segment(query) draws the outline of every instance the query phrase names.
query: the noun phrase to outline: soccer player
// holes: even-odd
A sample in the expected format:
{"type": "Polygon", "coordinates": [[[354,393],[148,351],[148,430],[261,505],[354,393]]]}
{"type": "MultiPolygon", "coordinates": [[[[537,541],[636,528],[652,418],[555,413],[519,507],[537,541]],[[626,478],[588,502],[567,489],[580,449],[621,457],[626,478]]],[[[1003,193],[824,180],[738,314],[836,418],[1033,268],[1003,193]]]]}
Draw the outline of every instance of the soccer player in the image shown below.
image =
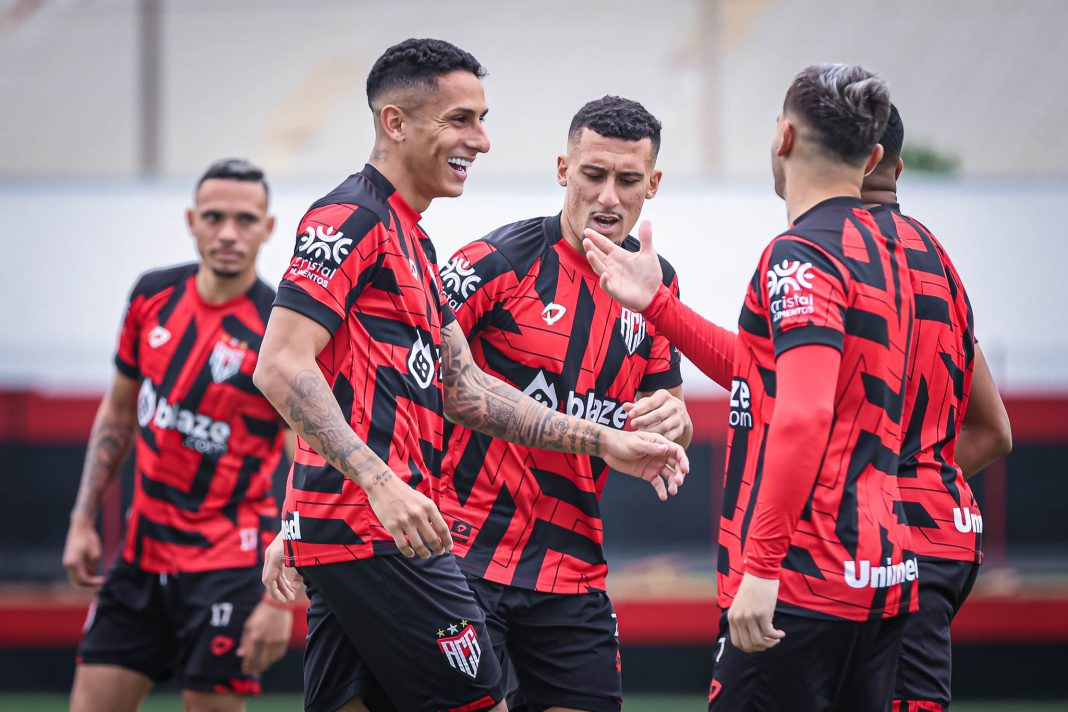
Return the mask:
{"type": "Polygon", "coordinates": [[[296,248],[269,321],[255,380],[301,437],[287,489],[281,536],[268,548],[263,577],[270,591],[284,600],[294,586],[280,562],[280,552],[305,577],[310,601],[304,696],[308,711],[394,707],[401,710],[504,709],[498,661],[492,654],[484,617],[452,555],[450,532],[434,503],[440,474],[445,413],[457,423],[526,445],[601,457],[611,466],[650,481],[663,498],[676,491],[688,466],[683,449],[656,433],[625,432],[554,412],[476,367],[465,338],[441,290],[433,246],[418,222],[435,197],[459,196],[477,156],[491,147],[482,123],[487,110],[481,80],[485,70],[471,54],[441,40],[411,39],[388,49],[372,66],[366,85],[377,137],[368,165],[313,205],[299,226],[296,248]]]}
{"type": "Polygon", "coordinates": [[[136,711],[154,683],[178,675],[185,710],[244,710],[246,696],[259,693],[258,675],[282,656],[288,645],[292,613],[265,596],[260,577],[261,552],[276,530],[277,506],[271,494],[271,477],[283,452],[284,422],[251,381],[274,292],[255,275],[256,254],[272,233],[275,218],[268,213],[268,187],[261,170],[244,160],[214,162],[199,180],[186,219],[200,255],[200,262],[147,272],[131,291],[115,359],[116,372],[96,415],[63,556],[69,579],[78,586],[104,586],[90,611],[80,648],[70,707],[75,711],[136,711]],[[102,548],[94,526],[102,496],[116,479],[127,452],[136,438],[136,477],[123,554],[106,578],[97,574],[102,548]]]}
{"type": "MultiPolygon", "coordinates": [[[[639,242],[629,235],[646,200],[655,196],[662,173],[654,166],[660,142],[660,122],[636,101],[609,96],[585,104],[571,120],[566,153],[557,159],[557,180],[566,189],[562,213],[508,224],[458,251],[441,272],[442,283],[458,323],[469,339],[475,364],[552,408],[618,429],[628,425],[662,434],[686,447],[693,430],[682,399],[678,352],[637,312],[623,307],[602,291],[582,249],[582,230],[588,227],[628,250],[637,251],[639,242]]],[[[439,506],[452,534],[458,562],[484,611],[499,660],[513,662],[524,701],[535,709],[619,710],[622,696],[615,614],[604,587],[607,574],[599,502],[609,470],[601,458],[533,449],[458,426],[447,426],[439,506]]],[[[664,286],[678,293],[673,267],[661,260],[664,286]]]]}
{"type": "Polygon", "coordinates": [[[893,516],[906,360],[911,330],[912,297],[901,246],[887,241],[859,199],[862,179],[881,159],[880,139],[889,115],[889,94],[880,79],[857,65],[815,65],[799,73],[787,92],[772,148],[776,192],[786,200],[790,228],[767,245],[749,285],[735,334],[702,320],[659,285],[649,225],[642,225],[640,253],[625,253],[588,230],[584,244],[606,290],[643,314],[709,375],[730,389],[730,424],[718,558],[718,591],[729,633],[718,639],[710,698],[711,710],[885,710],[889,703],[905,614],[915,607],[917,561],[908,548],[908,529],[893,516]]]}
{"type": "Polygon", "coordinates": [[[973,312],[961,279],[942,245],[920,222],[902,213],[897,201],[897,182],[904,165],[900,157],[904,136],[903,123],[896,107],[892,107],[889,122],[880,142],[884,150],[882,160],[864,180],[862,196],[884,235],[903,246],[915,297],[915,328],[910,357],[903,423],[906,427],[898,473],[899,500],[894,505],[899,518],[910,525],[912,546],[919,560],[919,611],[908,618],[897,673],[894,708],[902,712],[941,711],[949,707],[951,696],[951,658],[950,623],[970,592],[981,563],[982,517],[966,478],[1011,449],[1011,431],[1005,408],[974,336],[973,312]]]}

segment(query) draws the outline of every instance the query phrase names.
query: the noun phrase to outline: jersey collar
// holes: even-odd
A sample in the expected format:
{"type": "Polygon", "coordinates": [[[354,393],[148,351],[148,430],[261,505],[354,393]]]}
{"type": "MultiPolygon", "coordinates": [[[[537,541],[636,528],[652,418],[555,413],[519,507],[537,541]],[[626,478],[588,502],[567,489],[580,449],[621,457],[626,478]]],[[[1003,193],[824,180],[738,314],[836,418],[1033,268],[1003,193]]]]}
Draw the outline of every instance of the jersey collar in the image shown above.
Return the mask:
{"type": "Polygon", "coordinates": [[[392,208],[397,211],[398,215],[403,222],[409,225],[417,224],[421,219],[421,214],[414,210],[404,199],[389,180],[374,167],[370,164],[366,164],[361,172],[386,199],[392,208]]]}

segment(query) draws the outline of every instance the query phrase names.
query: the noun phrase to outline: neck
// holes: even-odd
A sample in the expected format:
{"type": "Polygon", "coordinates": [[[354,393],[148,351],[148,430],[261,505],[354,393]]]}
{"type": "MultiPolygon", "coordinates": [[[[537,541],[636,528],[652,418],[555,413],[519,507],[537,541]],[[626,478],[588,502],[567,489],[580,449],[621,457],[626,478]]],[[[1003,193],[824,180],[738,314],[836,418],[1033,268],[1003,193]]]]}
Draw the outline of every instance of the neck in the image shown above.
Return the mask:
{"type": "Polygon", "coordinates": [[[892,190],[862,190],[861,197],[866,207],[876,207],[881,205],[894,204],[898,203],[896,192],[892,190]]]}
{"type": "Polygon", "coordinates": [[[813,162],[808,165],[786,167],[786,202],[789,221],[792,225],[796,219],[814,206],[828,199],[838,197],[861,197],[862,169],[836,165],[831,165],[826,162],[813,162]]]}
{"type": "Polygon", "coordinates": [[[198,269],[195,280],[195,286],[200,297],[207,303],[216,304],[225,302],[235,298],[247,292],[254,284],[256,280],[256,272],[252,269],[233,277],[220,277],[202,262],[198,269]]]}
{"type": "Polygon", "coordinates": [[[410,172],[405,169],[395,152],[388,151],[376,145],[368,161],[378,171],[390,182],[409,206],[418,213],[423,214],[429,206],[431,200],[418,195],[415,190],[410,172]]]}

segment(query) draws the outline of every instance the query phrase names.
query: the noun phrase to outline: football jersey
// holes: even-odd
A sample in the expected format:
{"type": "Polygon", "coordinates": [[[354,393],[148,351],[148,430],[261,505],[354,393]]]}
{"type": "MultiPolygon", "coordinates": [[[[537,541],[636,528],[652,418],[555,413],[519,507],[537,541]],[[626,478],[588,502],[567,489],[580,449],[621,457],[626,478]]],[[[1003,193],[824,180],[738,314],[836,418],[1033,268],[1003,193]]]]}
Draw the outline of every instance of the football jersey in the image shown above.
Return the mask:
{"type": "Polygon", "coordinates": [[[915,328],[909,365],[904,417],[905,429],[898,478],[900,498],[894,505],[900,521],[910,524],[912,546],[917,554],[954,560],[981,562],[982,517],[977,502],[955,459],[955,446],[968,402],[974,363],[973,313],[961,279],[941,244],[921,223],[901,213],[898,204],[879,206],[871,211],[884,235],[899,242],[904,249],[915,298],[915,328]]]}
{"type": "MultiPolygon", "coordinates": [[[[679,354],[640,314],[622,307],[598,287],[598,278],[584,257],[563,238],[559,215],[521,221],[501,228],[459,250],[441,272],[443,288],[458,321],[468,336],[474,360],[485,372],[498,377],[552,409],[618,429],[626,423],[622,403],[634,400],[636,393],[681,385],[679,354]]],[[[448,424],[439,506],[451,530],[455,552],[465,572],[499,583],[553,593],[578,593],[604,589],[607,566],[602,548],[604,532],[598,503],[609,471],[601,458],[533,449],[448,424]]],[[[677,293],[677,279],[670,265],[662,259],[665,283],[677,293]]],[[[637,252],[639,241],[627,236],[623,248],[637,252]]]]}
{"type": "Polygon", "coordinates": [[[799,217],[793,226],[766,246],[748,288],[739,320],[734,379],[731,385],[727,458],[718,551],[718,585],[720,605],[728,609],[743,577],[746,536],[761,487],[775,487],[775,482],[762,482],[765,444],[776,398],[776,357],[791,348],[819,343],[841,351],[841,365],[835,390],[832,426],[827,441],[809,444],[823,453],[817,479],[790,540],[780,576],[779,609],[801,615],[856,620],[886,617],[909,611],[915,605],[917,561],[909,548],[908,530],[895,516],[905,370],[912,325],[912,295],[901,245],[888,243],[859,199],[843,197],[823,201],[799,217]]]}
{"type": "Polygon", "coordinates": [[[253,384],[252,378],[274,291],[260,280],[245,294],[221,304],[206,303],[196,290],[197,263],[145,273],[131,291],[114,363],[120,373],[140,383],[136,407],[138,427],[133,498],[128,514],[123,559],[151,573],[176,573],[253,566],[262,560],[261,552],[277,530],[277,506],[271,494],[271,478],[282,454],[283,421],[270,403],[253,384]]]}
{"type": "MultiPolygon", "coordinates": [[[[382,174],[369,165],[312,205],[299,224],[293,258],[281,282],[275,304],[313,319],[332,334],[316,361],[355,434],[409,486],[430,497],[439,473],[443,431],[443,394],[440,372],[441,328],[454,320],[441,292],[433,245],[418,224],[420,218],[382,174]]],[[[365,491],[331,465],[300,438],[287,485],[282,527],[288,565],[307,566],[400,553],[369,505],[365,491]]]]}

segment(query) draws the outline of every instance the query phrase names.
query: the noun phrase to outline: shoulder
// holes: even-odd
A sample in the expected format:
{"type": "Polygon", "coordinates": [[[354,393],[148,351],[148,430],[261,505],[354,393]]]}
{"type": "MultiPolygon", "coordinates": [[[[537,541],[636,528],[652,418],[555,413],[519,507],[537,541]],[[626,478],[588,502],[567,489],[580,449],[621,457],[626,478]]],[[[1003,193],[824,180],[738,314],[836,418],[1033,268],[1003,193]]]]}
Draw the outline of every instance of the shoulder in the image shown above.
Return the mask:
{"type": "Polygon", "coordinates": [[[152,270],[142,274],[134,284],[130,296],[131,300],[137,297],[149,297],[164,291],[181,283],[197,272],[198,264],[194,262],[152,270]]]}
{"type": "Polygon", "coordinates": [[[472,244],[483,243],[502,256],[519,278],[527,275],[549,246],[544,224],[547,218],[539,217],[515,222],[498,228],[472,244]]]}
{"type": "Polygon", "coordinates": [[[272,307],[276,297],[276,291],[261,279],[257,278],[256,282],[247,294],[248,297],[256,309],[262,319],[264,324],[266,324],[272,307]]]}

